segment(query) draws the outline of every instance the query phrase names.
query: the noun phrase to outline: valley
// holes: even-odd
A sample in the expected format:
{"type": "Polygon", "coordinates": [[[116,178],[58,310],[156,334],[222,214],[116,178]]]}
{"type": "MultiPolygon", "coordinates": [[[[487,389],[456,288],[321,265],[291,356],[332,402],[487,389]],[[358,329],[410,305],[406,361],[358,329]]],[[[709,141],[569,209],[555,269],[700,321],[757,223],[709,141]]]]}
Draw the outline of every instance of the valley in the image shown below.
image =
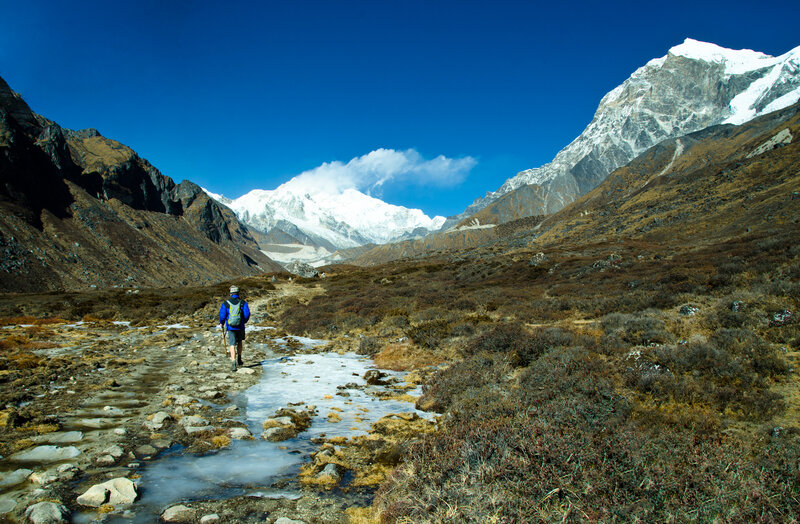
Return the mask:
{"type": "MultiPolygon", "coordinates": [[[[332,180],[338,191],[327,195],[309,170],[273,190],[255,190],[233,201],[186,180],[176,184],[131,149],[92,130],[70,131],[35,113],[3,80],[0,85],[0,401],[0,518],[13,522],[222,522],[319,523],[498,522],[794,522],[800,514],[800,118],[797,49],[778,57],[689,40],[642,67],[603,98],[590,126],[549,164],[517,174],[455,217],[429,217],[420,210],[393,206],[332,180]],[[243,290],[253,312],[245,343],[244,365],[233,371],[222,346],[216,315],[232,284],[243,290]]],[[[334,161],[316,169],[348,174],[353,165],[371,174],[386,157],[429,176],[430,165],[445,165],[453,178],[476,162],[471,156],[425,160],[418,152],[381,149],[348,162],[334,161]]]]}

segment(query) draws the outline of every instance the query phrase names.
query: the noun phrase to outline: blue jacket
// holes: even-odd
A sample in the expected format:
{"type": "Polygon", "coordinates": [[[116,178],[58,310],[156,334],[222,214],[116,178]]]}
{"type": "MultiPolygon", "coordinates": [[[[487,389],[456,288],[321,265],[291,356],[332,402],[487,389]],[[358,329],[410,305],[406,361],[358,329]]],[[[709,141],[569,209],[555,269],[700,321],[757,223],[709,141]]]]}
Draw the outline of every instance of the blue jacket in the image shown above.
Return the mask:
{"type": "Polygon", "coordinates": [[[226,325],[226,330],[244,330],[246,322],[250,319],[250,311],[247,302],[239,298],[238,294],[233,294],[229,300],[234,299],[238,299],[242,301],[242,305],[241,309],[244,321],[241,326],[235,327],[229,326],[227,322],[229,311],[228,301],[226,300],[221,306],[219,313],[219,322],[226,325]]]}

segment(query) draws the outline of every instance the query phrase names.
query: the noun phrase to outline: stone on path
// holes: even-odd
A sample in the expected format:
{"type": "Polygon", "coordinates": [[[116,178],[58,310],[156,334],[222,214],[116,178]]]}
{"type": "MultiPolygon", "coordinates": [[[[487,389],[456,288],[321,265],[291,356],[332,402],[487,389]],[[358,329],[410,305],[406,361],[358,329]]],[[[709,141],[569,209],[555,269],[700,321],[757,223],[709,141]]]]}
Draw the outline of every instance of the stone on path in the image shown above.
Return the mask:
{"type": "Polygon", "coordinates": [[[66,522],[69,512],[65,506],[52,502],[41,502],[30,506],[26,509],[25,514],[27,518],[31,523],[38,524],[48,524],[66,522]]]}
{"type": "Polygon", "coordinates": [[[0,489],[2,489],[14,486],[26,481],[33,471],[29,469],[19,469],[15,471],[7,473],[0,473],[0,489]]]}
{"type": "Polygon", "coordinates": [[[43,445],[14,454],[9,459],[16,462],[40,463],[41,464],[57,462],[70,459],[76,457],[81,454],[80,450],[73,446],[65,447],[60,447],[52,445],[43,445]]]}
{"type": "Polygon", "coordinates": [[[276,524],[306,524],[306,522],[301,520],[298,520],[290,519],[286,517],[280,517],[273,523],[276,524]]]}
{"type": "Polygon", "coordinates": [[[123,504],[130,504],[135,501],[138,496],[135,484],[130,480],[123,477],[119,477],[108,481],[104,483],[95,485],[90,488],[84,494],[77,497],[77,502],[83,506],[99,507],[106,503],[114,505],[123,504]]]}
{"type": "Polygon", "coordinates": [[[102,451],[102,454],[110,455],[116,459],[120,458],[124,454],[124,450],[120,446],[115,444],[109,447],[102,451]]]}
{"type": "Polygon", "coordinates": [[[169,508],[164,511],[161,516],[161,519],[166,522],[187,522],[193,520],[194,510],[184,505],[177,505],[169,508]]]}
{"type": "Polygon", "coordinates": [[[80,442],[83,438],[83,433],[80,431],[70,431],[68,432],[57,432],[44,434],[31,437],[31,441],[37,444],[60,444],[80,442]]]}
{"type": "Polygon", "coordinates": [[[0,497],[0,515],[2,515],[13,511],[16,506],[16,502],[10,498],[0,497]]]}
{"type": "Polygon", "coordinates": [[[59,476],[52,471],[48,470],[46,471],[34,472],[29,476],[29,480],[35,484],[44,485],[49,484],[58,480],[59,476]]]}
{"type": "Polygon", "coordinates": [[[220,516],[217,514],[210,514],[204,516],[200,519],[200,523],[203,524],[212,524],[217,522],[220,520],[220,516]]]}
{"type": "Polygon", "coordinates": [[[237,374],[242,374],[251,375],[255,373],[255,370],[251,368],[246,367],[242,367],[237,370],[237,374]]]}

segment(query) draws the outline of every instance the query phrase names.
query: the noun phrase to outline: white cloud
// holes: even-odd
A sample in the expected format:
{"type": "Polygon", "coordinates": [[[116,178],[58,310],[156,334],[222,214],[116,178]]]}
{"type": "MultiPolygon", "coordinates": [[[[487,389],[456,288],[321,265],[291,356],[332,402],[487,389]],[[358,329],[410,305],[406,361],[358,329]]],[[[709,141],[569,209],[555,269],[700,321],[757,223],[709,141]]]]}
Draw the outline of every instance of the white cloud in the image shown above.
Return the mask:
{"type": "Polygon", "coordinates": [[[454,159],[440,155],[430,160],[426,160],[414,149],[403,151],[382,148],[359,157],[354,158],[346,163],[338,161],[330,162],[304,172],[283,184],[281,188],[304,193],[340,193],[347,189],[356,189],[368,194],[379,193],[385,184],[395,182],[413,185],[429,185],[441,187],[450,187],[462,182],[468,173],[478,162],[470,156],[454,159]]]}

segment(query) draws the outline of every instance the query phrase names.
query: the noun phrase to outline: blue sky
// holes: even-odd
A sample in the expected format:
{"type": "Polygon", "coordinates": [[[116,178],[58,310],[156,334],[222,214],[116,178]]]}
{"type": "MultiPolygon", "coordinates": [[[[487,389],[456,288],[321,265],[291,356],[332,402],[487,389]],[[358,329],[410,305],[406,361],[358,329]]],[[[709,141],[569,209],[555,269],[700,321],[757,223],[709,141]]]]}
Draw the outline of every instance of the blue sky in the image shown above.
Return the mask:
{"type": "Polygon", "coordinates": [[[0,74],[37,112],[71,129],[90,127],[129,146],[174,180],[189,179],[216,193],[236,198],[252,189],[272,189],[295,176],[331,162],[360,164],[376,150],[394,150],[410,163],[408,173],[388,177],[376,172],[372,180],[359,179],[360,188],[394,204],[420,208],[430,215],[453,215],[521,170],[543,165],[579,134],[590,121],[601,97],[650,59],[661,56],[688,37],[736,49],[748,48],[777,56],[800,44],[800,4],[793,2],[547,2],[330,1],[222,2],[175,0],[126,2],[30,1],[0,3],[0,74]]]}

